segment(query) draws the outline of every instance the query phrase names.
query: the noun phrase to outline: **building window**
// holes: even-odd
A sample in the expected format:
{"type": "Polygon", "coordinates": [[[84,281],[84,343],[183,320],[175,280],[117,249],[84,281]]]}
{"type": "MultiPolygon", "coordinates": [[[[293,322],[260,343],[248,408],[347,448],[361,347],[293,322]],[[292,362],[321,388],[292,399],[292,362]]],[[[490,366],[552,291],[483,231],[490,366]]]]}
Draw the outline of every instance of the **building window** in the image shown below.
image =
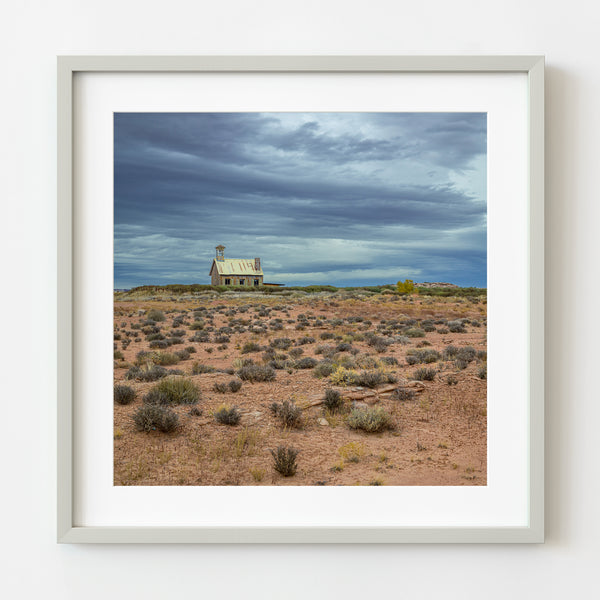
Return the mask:
{"type": "Polygon", "coordinates": [[[231,279],[226,278],[225,281],[225,285],[230,285],[231,283],[231,279]]]}
{"type": "Polygon", "coordinates": [[[245,284],[245,280],[244,279],[240,279],[239,283],[240,285],[244,285],[245,284]]]}
{"type": "Polygon", "coordinates": [[[259,281],[258,279],[254,279],[254,286],[258,286],[259,285],[259,281]]]}

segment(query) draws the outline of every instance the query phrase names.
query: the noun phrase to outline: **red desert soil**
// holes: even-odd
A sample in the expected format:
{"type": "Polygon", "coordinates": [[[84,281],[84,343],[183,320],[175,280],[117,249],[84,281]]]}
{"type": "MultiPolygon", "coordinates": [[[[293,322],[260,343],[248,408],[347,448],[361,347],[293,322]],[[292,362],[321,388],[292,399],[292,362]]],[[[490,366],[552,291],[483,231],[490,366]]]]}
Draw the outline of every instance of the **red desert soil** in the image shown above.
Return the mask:
{"type": "MultiPolygon", "coordinates": [[[[114,383],[129,385],[137,391],[134,403],[114,406],[114,485],[487,485],[487,426],[486,381],[483,374],[486,345],[486,299],[443,298],[325,294],[301,297],[227,295],[189,300],[115,301],[115,348],[123,357],[115,360],[114,383]],[[399,363],[384,366],[399,382],[374,389],[334,386],[328,377],[316,379],[312,369],[277,369],[275,381],[255,383],[245,381],[238,392],[219,393],[212,390],[216,382],[230,382],[236,376],[222,372],[191,375],[194,362],[220,369],[234,369],[234,359],[249,358],[262,365],[264,351],[273,339],[285,337],[295,341],[310,335],[316,342],[300,345],[302,356],[323,360],[323,354],[314,352],[321,346],[335,346],[356,334],[359,340],[350,341],[354,356],[394,357],[399,363]],[[182,343],[165,348],[166,353],[193,346],[197,352],[167,369],[179,369],[201,389],[200,416],[191,416],[189,404],[172,407],[179,417],[180,427],[173,433],[137,431],[132,415],[143,405],[142,397],[157,383],[123,379],[140,351],[151,350],[142,331],[148,309],[161,310],[167,319],[155,323],[166,336],[173,329],[186,331],[182,343]],[[378,434],[349,429],[346,421],[352,406],[365,407],[382,406],[392,417],[395,428],[378,434]],[[470,346],[480,353],[462,369],[452,358],[444,357],[431,364],[408,365],[407,352],[421,347],[442,352],[451,345],[459,349],[470,346]],[[370,332],[384,336],[387,328],[393,339],[403,334],[408,319],[434,323],[435,331],[395,342],[379,353],[360,336],[370,332]],[[212,341],[221,327],[241,327],[245,331],[228,333],[229,343],[191,342],[194,309],[205,308],[202,318],[212,341]],[[301,428],[284,428],[270,409],[271,403],[292,399],[303,409],[301,428]],[[298,449],[297,474],[285,478],[274,470],[271,451],[281,445],[298,449]],[[212,414],[223,404],[238,407],[243,416],[238,426],[219,425],[212,414]],[[345,399],[345,412],[330,414],[320,404],[326,389],[337,389],[345,399]],[[421,367],[432,367],[437,371],[434,381],[413,381],[410,376],[421,367]],[[464,333],[449,333],[444,320],[468,319],[464,333]],[[395,400],[389,390],[400,387],[415,391],[414,399],[395,400]],[[262,351],[241,354],[245,342],[254,342],[262,347],[262,351]],[[246,329],[262,324],[268,326],[264,333],[254,333],[246,329]],[[184,323],[173,326],[173,319],[181,315],[184,323]],[[333,333],[338,339],[321,339],[333,333]]],[[[336,355],[334,361],[352,359],[352,352],[345,351],[336,355]]]]}

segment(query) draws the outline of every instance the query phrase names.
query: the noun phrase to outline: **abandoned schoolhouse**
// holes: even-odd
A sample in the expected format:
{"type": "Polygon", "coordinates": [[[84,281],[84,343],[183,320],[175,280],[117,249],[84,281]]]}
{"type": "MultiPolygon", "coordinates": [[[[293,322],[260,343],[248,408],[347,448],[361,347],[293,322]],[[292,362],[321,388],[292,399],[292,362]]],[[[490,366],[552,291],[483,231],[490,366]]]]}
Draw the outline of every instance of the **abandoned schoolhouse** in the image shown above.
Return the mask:
{"type": "Polygon", "coordinates": [[[220,245],[216,247],[216,256],[213,260],[210,271],[211,281],[211,285],[242,286],[262,286],[264,275],[261,266],[260,258],[244,259],[225,258],[224,255],[225,246],[220,245]]]}

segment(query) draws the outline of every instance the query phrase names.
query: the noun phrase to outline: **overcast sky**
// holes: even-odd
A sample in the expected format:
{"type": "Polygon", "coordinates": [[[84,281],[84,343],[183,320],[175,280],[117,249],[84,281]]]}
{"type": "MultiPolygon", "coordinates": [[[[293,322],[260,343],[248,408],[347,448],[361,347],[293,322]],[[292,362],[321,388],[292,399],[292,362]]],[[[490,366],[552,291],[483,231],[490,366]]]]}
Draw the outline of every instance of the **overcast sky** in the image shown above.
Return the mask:
{"type": "Polygon", "coordinates": [[[486,287],[486,114],[475,113],[116,113],[114,123],[115,179],[115,288],[127,288],[143,284],[210,283],[209,272],[216,245],[226,245],[226,258],[261,258],[266,281],[290,285],[329,284],[341,286],[386,284],[409,278],[418,281],[442,281],[471,286],[486,287]]]}

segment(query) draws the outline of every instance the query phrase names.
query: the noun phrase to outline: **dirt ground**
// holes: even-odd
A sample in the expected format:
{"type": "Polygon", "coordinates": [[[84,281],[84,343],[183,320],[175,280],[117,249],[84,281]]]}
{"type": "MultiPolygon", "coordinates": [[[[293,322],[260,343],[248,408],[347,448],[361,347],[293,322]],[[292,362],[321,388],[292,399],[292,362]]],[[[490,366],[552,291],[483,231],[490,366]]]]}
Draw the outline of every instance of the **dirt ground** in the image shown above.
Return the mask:
{"type": "Polygon", "coordinates": [[[486,309],[485,298],[439,298],[414,296],[342,294],[336,293],[286,297],[275,295],[228,294],[185,299],[115,301],[115,384],[129,385],[136,390],[136,399],[129,405],[114,404],[114,485],[453,485],[487,485],[486,309]],[[191,405],[172,406],[179,417],[179,428],[171,433],[137,431],[132,415],[144,404],[142,398],[157,383],[124,379],[139,352],[152,350],[142,330],[150,309],[162,310],[166,319],[155,324],[167,338],[171,330],[185,331],[180,344],[169,346],[165,353],[192,347],[197,351],[167,369],[179,369],[201,389],[200,416],[190,414],[191,405]],[[243,382],[239,392],[218,393],[212,386],[235,379],[234,359],[249,358],[262,365],[264,351],[274,339],[286,337],[294,342],[290,349],[276,351],[288,355],[291,348],[302,348],[299,358],[312,357],[323,361],[323,355],[345,341],[351,348],[334,354],[334,362],[370,355],[378,360],[387,356],[385,371],[398,381],[375,388],[333,385],[329,377],[315,378],[314,369],[277,368],[274,382],[243,382]],[[394,428],[377,434],[351,429],[346,422],[352,408],[383,407],[391,416],[394,428]],[[286,478],[275,471],[270,450],[282,446],[298,449],[296,475],[286,478]],[[273,403],[291,399],[303,410],[301,427],[286,428],[270,409],[273,403]],[[212,414],[223,404],[240,409],[242,419],[237,426],[220,425],[212,414]],[[320,404],[326,389],[336,389],[345,398],[342,412],[330,413],[320,404]],[[442,356],[431,364],[406,364],[407,355],[419,348],[437,350],[442,356]],[[472,346],[478,357],[461,366],[446,349],[450,346],[459,349],[472,346]],[[201,317],[210,342],[189,341],[197,332],[189,327],[201,317]],[[434,381],[415,381],[412,377],[416,370],[423,367],[436,369],[434,381]],[[413,391],[414,398],[398,401],[390,391],[399,388],[413,391]],[[191,375],[194,362],[212,366],[218,371],[191,375]],[[385,338],[389,345],[383,350],[369,344],[370,334],[385,338]],[[446,321],[463,320],[464,332],[449,332],[446,321]],[[258,343],[262,350],[241,354],[246,342],[258,343]],[[406,337],[407,330],[426,328],[425,337],[406,337]],[[214,342],[217,335],[227,335],[229,342],[214,342]],[[297,341],[308,336],[315,341],[297,345],[297,341]]]}

